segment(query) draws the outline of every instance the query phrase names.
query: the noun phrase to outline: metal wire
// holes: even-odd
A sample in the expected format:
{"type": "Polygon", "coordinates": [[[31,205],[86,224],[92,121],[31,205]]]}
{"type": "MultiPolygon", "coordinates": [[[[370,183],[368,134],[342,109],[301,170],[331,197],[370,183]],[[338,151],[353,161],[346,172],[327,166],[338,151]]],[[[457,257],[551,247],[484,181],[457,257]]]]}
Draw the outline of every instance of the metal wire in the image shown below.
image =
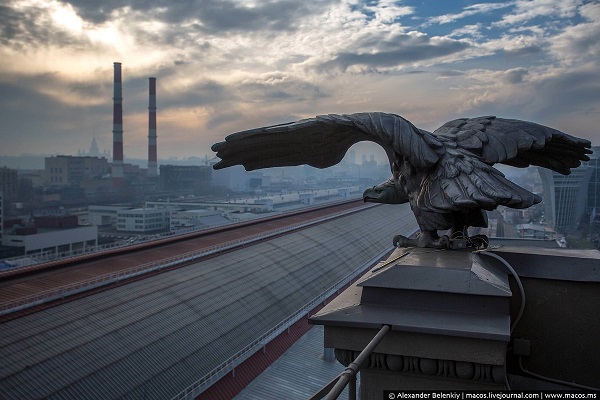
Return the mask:
{"type": "MultiPolygon", "coordinates": [[[[368,358],[383,338],[392,328],[388,325],[384,325],[375,336],[367,345],[356,358],[341,374],[338,380],[332,389],[324,398],[324,400],[336,400],[348,383],[355,380],[361,364],[368,358]]],[[[352,394],[350,392],[349,397],[351,398],[352,394]]],[[[356,386],[354,386],[354,390],[356,390],[356,386]]]]}

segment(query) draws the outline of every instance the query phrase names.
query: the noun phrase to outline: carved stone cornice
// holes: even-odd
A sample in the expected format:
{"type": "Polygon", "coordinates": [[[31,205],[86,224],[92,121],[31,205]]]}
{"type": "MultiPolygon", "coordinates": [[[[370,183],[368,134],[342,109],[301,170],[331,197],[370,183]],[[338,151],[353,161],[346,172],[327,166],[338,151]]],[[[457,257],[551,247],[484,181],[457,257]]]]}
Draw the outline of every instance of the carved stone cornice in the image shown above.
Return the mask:
{"type": "MultiPolygon", "coordinates": [[[[436,376],[446,379],[455,379],[478,382],[503,383],[505,374],[504,366],[460,361],[435,359],[379,353],[372,353],[371,355],[361,367],[370,369],[413,374],[419,374],[431,377],[436,376]]],[[[359,355],[358,351],[335,348],[335,353],[337,360],[346,367],[351,362],[359,355]]]]}

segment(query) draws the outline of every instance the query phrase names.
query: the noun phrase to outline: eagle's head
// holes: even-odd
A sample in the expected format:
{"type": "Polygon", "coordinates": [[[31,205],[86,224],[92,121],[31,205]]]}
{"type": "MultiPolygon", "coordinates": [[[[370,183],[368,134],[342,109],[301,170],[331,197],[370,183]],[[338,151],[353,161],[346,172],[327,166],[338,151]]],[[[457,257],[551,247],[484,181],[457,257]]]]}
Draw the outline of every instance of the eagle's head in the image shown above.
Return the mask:
{"type": "Polygon", "coordinates": [[[403,187],[399,187],[400,183],[392,178],[389,179],[389,180],[364,191],[363,195],[363,199],[365,202],[369,202],[389,204],[402,204],[408,202],[409,199],[403,187]]]}

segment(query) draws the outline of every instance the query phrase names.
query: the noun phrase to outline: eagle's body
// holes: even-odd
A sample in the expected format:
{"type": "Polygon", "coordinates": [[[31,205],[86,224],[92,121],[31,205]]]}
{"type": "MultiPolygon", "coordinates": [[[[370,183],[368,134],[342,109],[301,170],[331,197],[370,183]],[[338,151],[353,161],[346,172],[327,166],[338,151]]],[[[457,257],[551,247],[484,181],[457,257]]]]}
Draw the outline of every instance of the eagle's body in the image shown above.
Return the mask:
{"type": "Polygon", "coordinates": [[[436,231],[450,229],[454,232],[465,232],[469,226],[487,227],[486,210],[492,210],[501,205],[513,208],[525,208],[540,202],[541,198],[506,179],[502,173],[491,166],[497,162],[518,167],[537,165],[565,174],[588,159],[590,142],[538,124],[522,121],[496,118],[491,116],[450,121],[432,133],[419,129],[399,115],[383,113],[359,113],[347,115],[325,115],[290,123],[238,132],[227,136],[225,140],[212,146],[222,160],[213,167],[217,169],[240,164],[248,170],[270,167],[308,164],[321,169],[337,164],[352,145],[361,141],[374,141],[384,148],[390,161],[392,176],[388,181],[365,191],[363,196],[366,201],[396,204],[409,202],[421,231],[420,237],[414,244],[421,246],[437,246],[439,239],[436,231]]]}

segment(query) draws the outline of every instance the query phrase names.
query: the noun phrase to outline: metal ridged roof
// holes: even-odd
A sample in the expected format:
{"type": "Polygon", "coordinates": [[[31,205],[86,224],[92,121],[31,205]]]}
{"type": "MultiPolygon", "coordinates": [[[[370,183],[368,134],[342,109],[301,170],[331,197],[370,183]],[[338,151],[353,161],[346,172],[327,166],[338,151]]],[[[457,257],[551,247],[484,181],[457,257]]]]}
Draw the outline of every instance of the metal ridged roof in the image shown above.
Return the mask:
{"type": "MultiPolygon", "coordinates": [[[[321,325],[313,327],[295,343],[278,359],[236,396],[234,400],[276,399],[299,400],[308,399],[328,384],[331,380],[344,371],[345,367],[336,361],[325,361],[323,357],[324,327],[321,325]]],[[[347,387],[338,398],[343,399],[348,398],[347,387]]]]}
{"type": "Polygon", "coordinates": [[[8,399],[36,398],[75,399],[103,398],[166,399],[175,395],[317,296],[340,279],[387,247],[393,235],[414,229],[417,225],[408,207],[379,206],[300,231],[264,242],[183,268],[164,273],[6,322],[0,326],[0,394],[8,399]]]}

